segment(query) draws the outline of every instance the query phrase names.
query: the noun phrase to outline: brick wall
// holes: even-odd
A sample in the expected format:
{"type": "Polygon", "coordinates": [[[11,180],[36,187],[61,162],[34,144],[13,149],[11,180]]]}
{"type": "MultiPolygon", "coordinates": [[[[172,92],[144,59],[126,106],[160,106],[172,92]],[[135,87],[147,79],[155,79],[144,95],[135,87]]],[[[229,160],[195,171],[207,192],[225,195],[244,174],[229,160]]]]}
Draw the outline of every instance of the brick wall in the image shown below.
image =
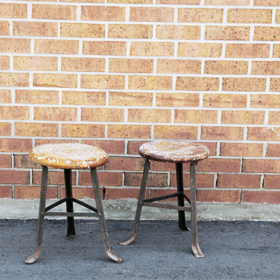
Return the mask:
{"type": "MultiPolygon", "coordinates": [[[[100,183],[103,187],[104,199],[134,198],[138,196],[143,160],[136,151],[141,143],[156,139],[183,139],[203,143],[209,147],[212,156],[198,164],[198,198],[199,202],[262,203],[280,203],[280,141],[280,0],[106,0],[45,0],[5,1],[1,0],[0,8],[0,198],[29,199],[39,198],[41,168],[28,159],[28,150],[37,145],[47,143],[76,142],[100,146],[110,155],[110,160],[99,173],[100,183]]],[[[176,186],[175,165],[152,162],[147,196],[161,195],[169,192],[176,186]]],[[[76,170],[73,174],[74,194],[78,197],[93,197],[89,172],[76,170]]],[[[50,170],[48,198],[58,198],[64,195],[63,172],[56,170],[50,170]]],[[[189,187],[189,167],[185,167],[185,187],[189,187]]]]}

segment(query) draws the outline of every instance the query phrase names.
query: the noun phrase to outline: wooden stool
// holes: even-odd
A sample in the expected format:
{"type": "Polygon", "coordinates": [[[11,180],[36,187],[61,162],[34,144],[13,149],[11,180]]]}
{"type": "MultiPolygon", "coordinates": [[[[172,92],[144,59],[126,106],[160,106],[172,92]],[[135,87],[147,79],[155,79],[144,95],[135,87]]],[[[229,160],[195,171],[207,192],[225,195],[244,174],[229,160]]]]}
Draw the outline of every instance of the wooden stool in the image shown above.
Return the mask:
{"type": "Polygon", "coordinates": [[[132,235],[131,238],[126,241],[118,244],[123,245],[128,245],[133,242],[136,236],[140,220],[142,207],[146,206],[171,209],[174,209],[178,211],[179,228],[182,230],[189,230],[186,225],[185,218],[185,211],[191,212],[191,237],[192,251],[196,257],[205,257],[199,246],[197,234],[197,220],[196,197],[196,172],[197,162],[208,157],[209,151],[207,147],[200,144],[181,141],[157,141],[146,143],[140,146],[139,153],[142,157],[146,158],[137,207],[135,217],[132,235]],[[177,193],[149,199],[144,199],[147,180],[150,167],[150,160],[175,163],[176,167],[177,187],[177,193]],[[183,181],[183,163],[190,162],[190,190],[191,200],[184,194],[183,181]],[[176,197],[178,201],[178,206],[169,204],[155,203],[157,201],[166,199],[176,197]],[[184,204],[184,198],[189,202],[191,207],[185,207],[184,204]]]}
{"type": "Polygon", "coordinates": [[[101,230],[102,239],[106,253],[111,259],[118,263],[122,262],[122,259],[117,257],[111,252],[109,242],[101,197],[100,193],[96,167],[104,165],[108,160],[107,154],[101,149],[93,146],[80,144],[48,144],[35,147],[29,154],[32,160],[42,165],[42,172],[41,189],[39,211],[37,234],[37,239],[35,252],[27,259],[26,258],[25,263],[30,264],[34,263],[40,255],[42,243],[44,220],[45,216],[67,216],[67,233],[66,238],[71,238],[72,235],[76,235],[74,223],[74,216],[85,217],[98,217],[101,230]],[[74,198],[73,198],[72,194],[71,169],[90,169],[94,193],[96,204],[96,208],[74,198]],[[62,168],[64,171],[66,197],[55,203],[45,208],[47,187],[48,171],[48,167],[62,168]],[[95,213],[74,213],[73,202],[83,206],[93,211],[95,213]],[[66,212],[47,212],[51,209],[63,203],[66,202],[66,212]]]}

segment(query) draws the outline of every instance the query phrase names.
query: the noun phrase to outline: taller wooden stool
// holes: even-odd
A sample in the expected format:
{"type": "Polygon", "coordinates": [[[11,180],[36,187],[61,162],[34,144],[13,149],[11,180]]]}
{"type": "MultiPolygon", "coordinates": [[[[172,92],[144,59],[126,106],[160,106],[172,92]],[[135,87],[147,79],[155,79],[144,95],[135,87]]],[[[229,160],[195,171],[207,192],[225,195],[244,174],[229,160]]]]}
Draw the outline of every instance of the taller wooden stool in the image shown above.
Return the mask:
{"type": "Polygon", "coordinates": [[[199,246],[197,232],[197,219],[196,196],[196,172],[197,162],[208,157],[209,153],[209,149],[205,146],[200,144],[183,141],[157,141],[146,143],[140,146],[139,150],[139,154],[146,159],[144,166],[142,181],[137,206],[132,234],[131,238],[126,241],[118,244],[123,245],[128,245],[133,242],[136,236],[140,220],[142,207],[145,206],[172,209],[178,210],[179,229],[183,230],[189,230],[186,225],[185,216],[185,211],[191,212],[191,237],[192,251],[196,257],[205,257],[199,246]],[[150,165],[150,160],[173,163],[176,165],[177,189],[176,193],[144,200],[146,186],[150,165]],[[190,192],[191,200],[184,194],[183,179],[183,163],[185,163],[190,161],[190,192]],[[168,204],[156,203],[154,202],[174,197],[177,197],[178,206],[168,204]],[[185,198],[190,204],[190,207],[186,207],[184,202],[185,198]]]}
{"type": "Polygon", "coordinates": [[[36,247],[35,251],[29,258],[25,260],[25,263],[30,264],[34,263],[41,253],[44,221],[45,216],[67,216],[67,233],[66,238],[71,238],[72,235],[76,235],[74,223],[74,216],[85,217],[98,217],[100,226],[103,243],[107,255],[113,260],[118,263],[122,262],[122,259],[117,257],[111,252],[104,214],[101,196],[100,193],[96,167],[104,165],[108,160],[107,154],[100,148],[88,145],[80,144],[48,144],[35,147],[29,154],[32,160],[42,165],[42,173],[41,188],[38,223],[36,247]],[[96,208],[74,198],[72,194],[71,169],[90,169],[94,193],[96,204],[96,208]],[[66,197],[47,207],[45,207],[47,187],[48,171],[48,167],[62,168],[64,171],[66,197]],[[73,202],[85,207],[93,211],[93,213],[74,213],[73,202]],[[66,201],[66,212],[47,212],[50,210],[66,201]]]}

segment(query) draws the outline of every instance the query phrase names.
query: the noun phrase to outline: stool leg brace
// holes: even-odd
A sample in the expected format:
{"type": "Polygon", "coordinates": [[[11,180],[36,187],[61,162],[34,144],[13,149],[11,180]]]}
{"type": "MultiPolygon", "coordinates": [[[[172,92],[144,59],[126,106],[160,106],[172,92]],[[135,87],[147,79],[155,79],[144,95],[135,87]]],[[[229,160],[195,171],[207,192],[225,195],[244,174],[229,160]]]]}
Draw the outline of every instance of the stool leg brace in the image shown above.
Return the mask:
{"type": "Polygon", "coordinates": [[[44,222],[44,218],[46,214],[55,214],[51,216],[67,216],[67,233],[66,238],[71,238],[72,235],[76,235],[74,223],[74,216],[87,217],[92,216],[97,216],[99,220],[102,238],[105,251],[108,256],[117,263],[121,263],[122,259],[117,257],[111,252],[105,219],[101,196],[100,194],[99,185],[96,168],[91,169],[91,175],[94,193],[96,204],[97,209],[87,204],[72,197],[71,169],[64,169],[65,180],[66,198],[54,203],[46,208],[45,206],[46,200],[47,186],[48,174],[48,167],[42,165],[42,172],[41,189],[39,209],[38,224],[37,233],[36,248],[33,254],[27,259],[25,261],[26,264],[31,264],[35,262],[38,258],[41,252],[42,247],[42,243],[44,222]],[[74,213],[73,205],[73,201],[91,210],[96,213],[74,213]],[[49,210],[59,205],[64,202],[66,202],[66,213],[55,212],[53,213],[45,213],[49,210]]]}
{"type": "MultiPolygon", "coordinates": [[[[192,162],[190,166],[190,178],[191,200],[189,201],[192,207],[184,207],[184,199],[181,198],[186,196],[183,193],[183,168],[182,163],[177,163],[176,165],[177,187],[178,193],[183,195],[168,195],[163,197],[168,198],[178,196],[178,206],[168,205],[162,205],[154,203],[145,202],[144,198],[147,180],[150,167],[150,161],[146,158],[139,196],[135,217],[132,235],[129,240],[119,243],[121,245],[127,245],[131,244],[134,240],[136,236],[141,216],[142,206],[146,206],[157,207],[161,208],[174,209],[178,210],[179,229],[184,230],[189,230],[186,226],[184,210],[191,212],[191,242],[193,254],[197,257],[205,257],[201,250],[199,246],[197,230],[197,220],[196,197],[196,170],[197,162],[192,162]]],[[[150,201],[162,200],[163,198],[158,199],[150,199],[150,201]]]]}

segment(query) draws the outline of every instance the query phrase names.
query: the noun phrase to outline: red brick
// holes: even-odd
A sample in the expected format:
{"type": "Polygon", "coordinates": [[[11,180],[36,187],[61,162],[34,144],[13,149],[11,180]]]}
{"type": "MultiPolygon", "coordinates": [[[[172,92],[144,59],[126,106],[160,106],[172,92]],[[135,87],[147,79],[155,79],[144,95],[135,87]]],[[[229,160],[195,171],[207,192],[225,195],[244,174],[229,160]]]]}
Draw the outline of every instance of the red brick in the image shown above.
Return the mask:
{"type": "Polygon", "coordinates": [[[201,72],[201,61],[197,60],[181,60],[175,59],[177,60],[163,59],[158,59],[157,62],[157,73],[167,73],[174,74],[172,73],[187,74],[200,74],[201,72]]]}
{"type": "Polygon", "coordinates": [[[81,120],[84,121],[106,122],[123,122],[124,120],[124,109],[110,108],[81,108],[81,120]]]}
{"type": "Polygon", "coordinates": [[[197,171],[200,172],[240,172],[241,165],[241,161],[238,159],[233,159],[215,158],[208,158],[204,160],[203,160],[198,163],[198,166],[197,171]]]}
{"type": "Polygon", "coordinates": [[[264,183],[263,188],[266,189],[280,189],[280,176],[278,175],[265,175],[264,178],[264,183]]]}
{"type": "Polygon", "coordinates": [[[57,23],[49,22],[33,22],[22,21],[18,22],[13,22],[13,35],[22,36],[36,36],[53,37],[57,37],[58,33],[57,27],[57,23]]]}
{"type": "Polygon", "coordinates": [[[5,53],[29,53],[30,51],[30,39],[23,39],[5,38],[0,38],[0,52],[5,53]]]}
{"type": "Polygon", "coordinates": [[[34,107],[34,120],[54,121],[77,121],[77,110],[76,108],[64,107],[34,107]]]}
{"type": "Polygon", "coordinates": [[[217,147],[217,143],[215,142],[195,142],[203,145],[206,145],[204,146],[208,147],[209,151],[210,151],[209,156],[215,156],[216,154],[217,147]]]}
{"type": "MultiPolygon", "coordinates": [[[[168,176],[166,173],[150,173],[148,177],[147,183],[147,187],[165,187],[167,186],[167,182],[168,176]]],[[[124,185],[127,186],[139,186],[141,185],[142,177],[142,173],[130,173],[124,172],[125,176],[124,185]]]]}
{"type": "Polygon", "coordinates": [[[26,4],[22,4],[4,3],[0,3],[0,18],[27,18],[27,6],[26,4]]]}
{"type": "Polygon", "coordinates": [[[126,55],[126,42],[110,41],[84,41],[83,44],[83,54],[96,55],[126,55]]]}
{"type": "Polygon", "coordinates": [[[11,90],[7,89],[0,89],[0,103],[11,103],[11,90]]]}
{"type": "Polygon", "coordinates": [[[130,19],[128,19],[132,22],[134,21],[141,22],[173,22],[174,20],[174,9],[172,8],[162,8],[142,7],[131,7],[130,10],[130,19]]]}
{"type": "Polygon", "coordinates": [[[101,124],[62,124],[61,127],[61,136],[64,137],[77,137],[96,138],[103,138],[105,135],[105,125],[101,124]]]}
{"type": "Polygon", "coordinates": [[[244,128],[242,127],[233,127],[215,126],[211,126],[205,127],[207,126],[203,127],[202,128],[201,135],[201,139],[212,140],[243,140],[244,138],[244,128]]]}
{"type": "Polygon", "coordinates": [[[267,148],[266,157],[280,157],[280,144],[268,144],[267,148]]]}
{"type": "MultiPolygon", "coordinates": [[[[92,186],[91,188],[89,187],[84,188],[82,187],[75,187],[72,189],[73,193],[73,197],[78,198],[76,199],[80,199],[89,198],[94,199],[94,192],[92,186]]],[[[65,188],[60,187],[60,197],[66,197],[66,195],[65,188]]],[[[100,194],[102,198],[103,196],[103,188],[100,187],[100,194]]]]}
{"type": "MultiPolygon", "coordinates": [[[[214,186],[214,174],[196,174],[196,188],[213,188],[214,186]]],[[[185,188],[189,188],[190,186],[190,175],[188,174],[183,174],[184,189],[185,188]]],[[[170,187],[175,187],[177,186],[176,175],[175,173],[171,173],[170,180],[171,180],[170,185],[170,187]]]]}
{"type": "Polygon", "coordinates": [[[28,120],[29,118],[30,113],[29,112],[29,107],[23,106],[0,106],[0,119],[20,120],[28,120]]]}
{"type": "MultiPolygon", "coordinates": [[[[129,198],[133,198],[138,199],[139,195],[139,188],[132,188],[126,189],[128,188],[123,189],[115,188],[106,188],[106,200],[120,200],[129,198]]],[[[145,197],[143,198],[147,199],[149,197],[148,194],[148,190],[146,190],[145,197]]]]}
{"type": "MultiPolygon", "coordinates": [[[[154,198],[156,197],[168,195],[173,194],[177,192],[177,189],[171,189],[167,188],[169,189],[151,189],[150,192],[150,198],[154,198]]],[[[170,198],[163,201],[165,202],[177,202],[177,198],[176,197],[174,198],[170,198]]],[[[190,192],[189,190],[185,190],[184,192],[189,198],[190,196],[190,192]]]]}
{"type": "Polygon", "coordinates": [[[0,168],[11,168],[12,166],[12,159],[11,155],[1,154],[0,155],[0,168]]]}
{"type": "Polygon", "coordinates": [[[269,56],[270,49],[270,45],[266,44],[227,44],[226,47],[226,52],[225,56],[227,57],[238,58],[268,58],[269,56]]]}
{"type": "Polygon", "coordinates": [[[31,136],[50,137],[48,136],[54,137],[58,137],[58,124],[50,123],[38,123],[18,122],[16,123],[15,124],[15,136],[31,136]]]}
{"type": "MultiPolygon", "coordinates": [[[[48,174],[48,180],[47,184],[50,185],[63,185],[65,184],[64,177],[64,172],[62,171],[54,172],[56,171],[49,171],[48,174]]],[[[33,171],[33,175],[32,182],[33,184],[40,185],[41,183],[42,172],[40,171],[33,171]]],[[[72,172],[71,176],[72,178],[72,184],[75,185],[76,179],[76,172],[72,172]]]]}
{"type": "MultiPolygon", "coordinates": [[[[121,186],[122,184],[122,173],[120,172],[100,172],[99,170],[98,175],[99,184],[102,186],[121,186]]],[[[92,185],[91,175],[90,172],[80,172],[79,175],[79,185],[92,185]]]]}
{"type": "Polygon", "coordinates": [[[279,160],[261,159],[244,159],[243,162],[243,172],[254,173],[279,173],[280,171],[280,162],[279,160]]]}
{"type": "Polygon", "coordinates": [[[264,141],[279,141],[280,139],[280,128],[278,127],[272,128],[274,127],[248,127],[247,135],[247,139],[249,140],[264,141]]]}
{"type": "Polygon", "coordinates": [[[29,171],[25,171],[7,170],[0,170],[0,180],[2,184],[29,184],[30,182],[30,173],[29,171]]]}
{"type": "Polygon", "coordinates": [[[125,21],[125,9],[124,7],[104,6],[82,6],[81,9],[81,20],[100,21],[125,21]]]}
{"type": "Polygon", "coordinates": [[[40,104],[58,104],[59,99],[58,95],[59,91],[43,90],[15,90],[15,102],[18,103],[40,104]]]}
{"type": "Polygon", "coordinates": [[[220,155],[223,156],[246,157],[262,157],[263,155],[263,144],[245,143],[221,143],[220,151],[220,155]]]}
{"type": "Polygon", "coordinates": [[[12,186],[0,186],[0,198],[12,198],[12,192],[13,194],[12,187],[12,186]]]}
{"type": "Polygon", "coordinates": [[[104,72],[105,70],[105,59],[103,58],[78,58],[66,57],[62,57],[61,60],[61,70],[63,71],[82,72],[104,72]]]}
{"type": "Polygon", "coordinates": [[[111,156],[109,159],[109,160],[105,166],[105,170],[122,170],[137,171],[141,171],[143,170],[144,160],[143,158],[137,157],[138,158],[132,157],[115,157],[111,156]]]}
{"type": "MultiPolygon", "coordinates": [[[[14,191],[14,198],[17,199],[38,199],[40,198],[40,194],[41,188],[40,186],[15,186],[14,191]]],[[[53,199],[58,198],[58,188],[56,187],[48,187],[47,189],[47,193],[46,198],[49,199],[53,199]]]]}
{"type": "Polygon", "coordinates": [[[280,198],[280,192],[274,191],[242,191],[241,198],[241,202],[244,203],[250,203],[269,204],[279,204],[280,198]]]}
{"type": "Polygon", "coordinates": [[[11,134],[11,123],[3,122],[1,122],[0,125],[0,135],[3,136],[10,136],[11,134]]]}
{"type": "Polygon", "coordinates": [[[27,139],[9,138],[1,138],[0,141],[0,152],[29,152],[32,148],[32,139],[27,139]]]}
{"type": "Polygon", "coordinates": [[[175,92],[177,93],[156,93],[156,106],[167,107],[199,107],[199,94],[197,93],[179,93],[175,92]]]}
{"type": "Polygon", "coordinates": [[[124,141],[112,140],[82,140],[81,143],[98,147],[102,149],[108,154],[124,154],[125,152],[125,143],[124,141]]]}
{"type": "Polygon", "coordinates": [[[239,111],[223,110],[222,113],[221,123],[224,124],[264,124],[265,112],[261,111],[239,111]]]}
{"type": "Polygon", "coordinates": [[[55,5],[54,5],[32,4],[32,18],[45,19],[67,20],[76,20],[76,12],[77,6],[55,5]]]}
{"type": "Polygon", "coordinates": [[[266,79],[264,78],[223,78],[222,90],[225,91],[265,91],[266,89],[266,79]]]}
{"type": "Polygon", "coordinates": [[[40,169],[42,168],[41,165],[36,163],[32,160],[31,159],[27,153],[27,155],[21,154],[15,154],[14,157],[14,167],[16,168],[33,169],[40,169]]]}
{"type": "Polygon", "coordinates": [[[196,77],[177,77],[176,84],[176,90],[199,91],[218,91],[219,89],[219,78],[214,78],[196,77]]]}
{"type": "Polygon", "coordinates": [[[157,139],[186,139],[193,140],[197,139],[198,129],[197,127],[191,126],[171,126],[155,125],[154,130],[154,138],[157,139]]]}
{"type": "Polygon", "coordinates": [[[218,117],[218,111],[210,110],[181,110],[175,109],[175,113],[174,120],[175,123],[217,123],[218,117]]]}
{"type": "Polygon", "coordinates": [[[10,58],[7,56],[0,56],[0,70],[9,70],[10,68],[10,58]]]}
{"type": "Polygon", "coordinates": [[[128,141],[127,148],[127,153],[130,154],[137,154],[138,156],[138,150],[141,145],[150,141],[128,141]]]}
{"type": "Polygon", "coordinates": [[[96,105],[94,106],[101,105],[105,105],[106,103],[106,93],[104,92],[99,92],[81,91],[63,91],[62,94],[62,104],[71,105],[96,105]]]}
{"type": "Polygon", "coordinates": [[[120,106],[152,106],[153,98],[153,93],[145,92],[109,92],[109,105],[120,106]]]}
{"type": "Polygon", "coordinates": [[[56,139],[35,139],[35,143],[34,146],[49,144],[55,144],[72,143],[78,143],[78,140],[68,140],[62,139],[64,140],[56,139]]]}
{"type": "Polygon", "coordinates": [[[135,138],[140,139],[147,138],[151,138],[151,126],[149,125],[114,125],[108,124],[108,138],[135,138]]]}
{"type": "Polygon", "coordinates": [[[203,106],[206,107],[229,108],[245,108],[247,105],[247,95],[243,94],[217,94],[212,93],[208,94],[203,94],[203,106]]]}
{"type": "Polygon", "coordinates": [[[236,188],[240,189],[245,188],[252,188],[256,189],[261,187],[260,186],[261,175],[256,175],[238,174],[218,174],[217,187],[220,188],[236,188]]]}
{"type": "Polygon", "coordinates": [[[239,191],[237,190],[198,190],[197,193],[197,201],[200,202],[207,202],[226,203],[238,203],[239,201],[239,191]]]}
{"type": "MultiPolygon", "coordinates": [[[[152,171],[156,171],[175,172],[176,170],[176,165],[174,163],[170,163],[155,161],[151,161],[150,164],[150,170],[152,171]]],[[[184,171],[189,172],[189,165],[187,164],[188,165],[184,165],[184,171]]],[[[143,168],[142,169],[143,171],[143,168]]]]}

